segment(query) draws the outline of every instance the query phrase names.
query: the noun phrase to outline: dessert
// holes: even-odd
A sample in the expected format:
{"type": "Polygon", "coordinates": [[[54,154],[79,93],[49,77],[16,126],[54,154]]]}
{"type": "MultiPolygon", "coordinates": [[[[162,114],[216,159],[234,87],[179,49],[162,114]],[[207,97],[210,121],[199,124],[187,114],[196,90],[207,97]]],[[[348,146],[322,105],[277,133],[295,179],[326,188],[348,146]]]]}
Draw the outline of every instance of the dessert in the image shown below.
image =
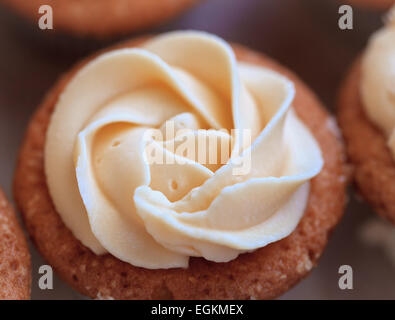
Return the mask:
{"type": "Polygon", "coordinates": [[[178,14],[182,11],[194,4],[197,0],[119,0],[115,1],[101,0],[57,0],[46,3],[40,0],[2,0],[2,2],[22,15],[37,23],[42,15],[48,12],[45,10],[39,13],[39,8],[43,5],[49,5],[52,9],[54,30],[72,33],[78,36],[106,37],[119,35],[149,27],[160,23],[178,14]]]}
{"type": "Polygon", "coordinates": [[[31,121],[20,154],[15,178],[14,193],[30,234],[42,254],[61,276],[77,290],[91,297],[123,299],[224,299],[273,298],[284,292],[307,274],[315,265],[325,246],[329,234],[342,215],[345,198],[346,175],[342,145],[335,123],[308,88],[294,75],[268,58],[238,45],[230,46],[218,37],[200,32],[189,31],[170,33],[120,44],[79,64],[61,79],[48,94],[31,121]]]}
{"type": "Polygon", "coordinates": [[[386,25],[372,36],[364,53],[354,64],[348,74],[340,91],[338,106],[338,120],[344,136],[350,160],[354,167],[354,176],[355,184],[362,197],[370,203],[377,213],[395,224],[395,185],[392,180],[395,174],[393,129],[395,124],[394,112],[395,108],[395,75],[394,71],[395,65],[395,27],[394,10],[388,16],[386,25]]]}
{"type": "Polygon", "coordinates": [[[21,300],[30,299],[31,274],[30,257],[25,237],[19,225],[13,209],[4,194],[0,189],[0,300],[21,300]]]}

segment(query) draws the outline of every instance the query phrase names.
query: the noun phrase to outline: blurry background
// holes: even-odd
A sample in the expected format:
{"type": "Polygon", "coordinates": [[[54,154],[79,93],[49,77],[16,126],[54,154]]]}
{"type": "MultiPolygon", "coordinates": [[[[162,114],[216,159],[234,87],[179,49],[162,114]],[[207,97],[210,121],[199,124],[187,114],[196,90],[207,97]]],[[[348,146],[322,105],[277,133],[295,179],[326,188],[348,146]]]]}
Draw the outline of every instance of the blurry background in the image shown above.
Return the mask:
{"type": "MultiPolygon", "coordinates": [[[[364,10],[354,7],[354,30],[341,31],[338,27],[338,9],[341,3],[335,0],[206,0],[165,25],[143,32],[152,33],[178,29],[195,29],[208,31],[231,41],[246,45],[255,50],[264,52],[295,72],[313,89],[331,111],[333,111],[338,87],[351,62],[363,49],[370,34],[381,26],[383,12],[364,10]]],[[[0,7],[0,183],[10,198],[14,166],[19,146],[29,119],[45,93],[54,83],[59,76],[82,57],[114,42],[138,35],[132,34],[109,41],[100,41],[88,39],[79,39],[54,32],[40,30],[36,24],[32,24],[16,16],[10,11],[0,7]]],[[[350,199],[344,218],[335,230],[317,268],[301,283],[284,295],[282,299],[395,299],[395,260],[388,254],[395,251],[395,229],[378,219],[367,206],[350,193],[350,199]],[[354,273],[354,289],[342,291],[338,288],[339,265],[352,265],[354,273]],[[384,245],[392,236],[392,246],[385,251],[384,245]],[[372,233],[367,241],[360,233],[372,233]]],[[[38,287],[38,267],[45,263],[32,245],[33,267],[32,299],[74,299],[82,297],[57,277],[54,282],[54,290],[41,291],[38,287]]]]}

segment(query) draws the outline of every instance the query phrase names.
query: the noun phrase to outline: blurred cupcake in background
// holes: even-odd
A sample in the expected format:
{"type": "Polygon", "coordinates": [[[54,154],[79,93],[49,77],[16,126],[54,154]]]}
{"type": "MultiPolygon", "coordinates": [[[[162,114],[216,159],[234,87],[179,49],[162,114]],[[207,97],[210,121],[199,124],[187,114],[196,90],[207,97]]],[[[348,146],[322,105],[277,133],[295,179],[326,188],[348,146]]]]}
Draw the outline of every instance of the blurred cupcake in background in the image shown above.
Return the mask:
{"type": "Polygon", "coordinates": [[[365,50],[360,57],[354,64],[348,74],[341,88],[338,104],[338,118],[347,146],[348,154],[351,162],[354,166],[354,178],[357,189],[379,214],[395,224],[395,76],[395,7],[392,8],[386,17],[384,27],[372,35],[365,50]]]}
{"type": "Polygon", "coordinates": [[[90,36],[98,38],[104,38],[119,35],[138,30],[159,24],[180,13],[198,1],[199,0],[118,0],[114,1],[104,0],[55,0],[47,2],[40,0],[0,0],[0,2],[15,10],[20,14],[34,21],[38,21],[41,15],[46,12],[45,10],[40,14],[39,8],[44,5],[48,5],[52,8],[54,29],[80,36],[90,36]]]}

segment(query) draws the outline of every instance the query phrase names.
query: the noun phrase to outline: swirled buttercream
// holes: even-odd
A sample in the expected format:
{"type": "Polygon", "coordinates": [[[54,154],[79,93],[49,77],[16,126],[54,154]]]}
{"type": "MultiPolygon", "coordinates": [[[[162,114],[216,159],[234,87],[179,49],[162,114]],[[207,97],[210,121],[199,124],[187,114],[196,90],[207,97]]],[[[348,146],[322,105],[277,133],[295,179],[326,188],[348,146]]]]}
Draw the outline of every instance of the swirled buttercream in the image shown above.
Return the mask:
{"type": "Polygon", "coordinates": [[[371,121],[381,129],[388,138],[388,145],[394,157],[395,155],[395,60],[395,5],[388,15],[386,26],[374,34],[371,38],[362,60],[361,92],[362,104],[367,115],[371,121]]]}
{"type": "Polygon", "coordinates": [[[281,75],[261,67],[236,61],[232,48],[222,40],[206,33],[187,31],[164,34],[146,42],[140,47],[111,51],[96,58],[75,74],[58,99],[48,128],[45,152],[45,168],[49,190],[55,206],[66,225],[81,242],[97,254],[109,253],[133,265],[153,269],[160,268],[187,267],[189,256],[200,257],[217,262],[226,262],[236,258],[239,254],[255,250],[287,236],[295,229],[305,210],[309,194],[309,180],[319,173],[323,164],[320,148],[309,131],[296,115],[291,106],[294,96],[294,85],[281,75]],[[220,143],[209,144],[207,148],[190,153],[176,152],[186,137],[194,142],[204,135],[204,139],[224,142],[225,148],[221,148],[223,162],[206,161],[205,153],[220,152],[216,148],[220,143]],[[177,132],[161,138],[147,133],[153,130],[166,133],[169,122],[177,129],[188,129],[181,140],[177,132]],[[165,161],[161,163],[149,160],[152,151],[161,153],[165,161]]]}

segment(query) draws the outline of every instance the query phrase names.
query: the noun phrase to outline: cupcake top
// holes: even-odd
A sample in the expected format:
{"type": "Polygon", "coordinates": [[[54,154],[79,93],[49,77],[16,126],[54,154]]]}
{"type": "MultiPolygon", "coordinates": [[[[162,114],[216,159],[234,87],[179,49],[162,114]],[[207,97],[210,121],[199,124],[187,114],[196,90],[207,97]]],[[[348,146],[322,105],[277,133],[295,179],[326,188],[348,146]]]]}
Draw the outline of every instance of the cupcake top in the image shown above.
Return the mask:
{"type": "Polygon", "coordinates": [[[394,157],[395,153],[395,61],[395,5],[388,15],[386,25],[372,36],[363,57],[362,66],[361,91],[361,96],[364,108],[370,120],[382,130],[388,138],[388,144],[394,157]]]}
{"type": "Polygon", "coordinates": [[[188,31],[168,33],[151,39],[138,48],[117,50],[101,55],[82,68],[67,85],[56,104],[47,133],[45,153],[45,169],[48,187],[55,206],[66,225],[81,242],[97,254],[110,253],[116,257],[133,265],[151,269],[181,267],[187,267],[189,256],[200,257],[217,262],[226,262],[236,258],[239,254],[255,250],[289,235],[295,228],[303,215],[309,194],[309,181],[320,172],[323,162],[319,146],[307,128],[297,117],[291,106],[294,96],[294,85],[281,75],[256,65],[237,62],[231,47],[221,39],[205,33],[188,31]]]}

